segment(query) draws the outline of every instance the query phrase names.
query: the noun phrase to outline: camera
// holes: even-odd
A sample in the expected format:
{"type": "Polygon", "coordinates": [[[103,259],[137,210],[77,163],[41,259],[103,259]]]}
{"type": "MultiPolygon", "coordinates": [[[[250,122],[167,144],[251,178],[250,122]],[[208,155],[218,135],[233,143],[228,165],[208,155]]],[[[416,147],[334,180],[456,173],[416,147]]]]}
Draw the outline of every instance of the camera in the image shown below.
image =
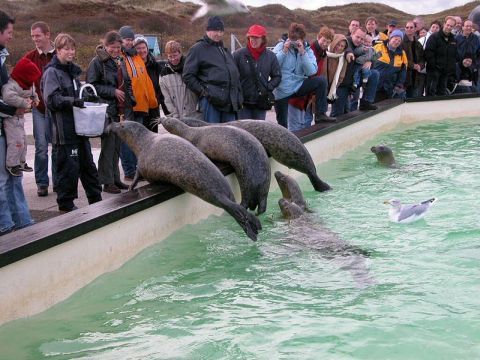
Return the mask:
{"type": "Polygon", "coordinates": [[[290,47],[296,49],[298,49],[298,45],[296,41],[292,41],[290,44],[290,47]]]}

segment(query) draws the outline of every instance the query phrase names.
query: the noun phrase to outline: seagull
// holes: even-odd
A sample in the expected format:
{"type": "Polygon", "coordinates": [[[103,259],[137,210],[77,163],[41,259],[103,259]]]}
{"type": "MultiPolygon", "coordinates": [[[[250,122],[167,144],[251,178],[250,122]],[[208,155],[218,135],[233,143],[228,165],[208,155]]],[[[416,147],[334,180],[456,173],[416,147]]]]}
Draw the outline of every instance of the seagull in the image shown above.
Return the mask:
{"type": "Polygon", "coordinates": [[[190,21],[194,22],[193,21],[206,15],[228,15],[238,13],[249,13],[250,11],[246,5],[240,0],[203,0],[199,2],[202,3],[202,7],[198,9],[190,21]]]}
{"type": "Polygon", "coordinates": [[[424,216],[431,206],[437,199],[435,197],[417,204],[408,204],[402,205],[401,201],[396,199],[392,199],[384,202],[385,204],[389,204],[391,206],[389,210],[389,217],[392,222],[403,223],[410,223],[418,220],[424,217],[424,216]]]}

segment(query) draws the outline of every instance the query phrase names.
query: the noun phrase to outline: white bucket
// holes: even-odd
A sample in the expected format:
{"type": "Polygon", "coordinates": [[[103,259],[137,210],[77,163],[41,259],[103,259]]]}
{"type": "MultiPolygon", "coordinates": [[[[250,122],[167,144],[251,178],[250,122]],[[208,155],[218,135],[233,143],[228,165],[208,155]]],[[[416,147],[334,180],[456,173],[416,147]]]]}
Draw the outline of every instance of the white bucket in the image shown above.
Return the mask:
{"type": "MultiPolygon", "coordinates": [[[[103,134],[106,118],[106,111],[109,104],[104,104],[88,102],[84,103],[85,108],[73,107],[74,122],[77,135],[89,137],[97,137],[103,134]]],[[[89,84],[83,84],[80,89],[79,97],[82,98],[83,90],[87,87],[91,88],[97,97],[97,92],[93,85],[89,84]]]]}

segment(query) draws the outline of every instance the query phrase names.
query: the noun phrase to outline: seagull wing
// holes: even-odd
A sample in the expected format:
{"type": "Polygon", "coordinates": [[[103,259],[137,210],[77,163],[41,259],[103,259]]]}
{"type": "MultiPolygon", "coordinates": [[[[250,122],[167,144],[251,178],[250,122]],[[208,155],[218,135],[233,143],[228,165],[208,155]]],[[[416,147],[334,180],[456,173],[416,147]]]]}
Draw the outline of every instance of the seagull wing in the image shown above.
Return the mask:
{"type": "Polygon", "coordinates": [[[425,213],[429,208],[431,204],[430,202],[423,202],[423,203],[412,205],[404,205],[401,209],[398,218],[398,222],[404,221],[404,220],[408,219],[415,220],[423,216],[425,213]]]}
{"type": "Polygon", "coordinates": [[[200,0],[203,2],[207,4],[207,5],[211,5],[224,6],[228,5],[230,3],[226,0],[200,0]]]}

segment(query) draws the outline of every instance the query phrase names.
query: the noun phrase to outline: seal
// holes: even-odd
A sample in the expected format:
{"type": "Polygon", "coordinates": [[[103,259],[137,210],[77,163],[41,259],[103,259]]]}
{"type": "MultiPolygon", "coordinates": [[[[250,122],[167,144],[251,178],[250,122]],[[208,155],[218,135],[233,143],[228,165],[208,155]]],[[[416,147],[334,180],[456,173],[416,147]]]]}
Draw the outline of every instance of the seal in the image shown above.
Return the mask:
{"type": "Polygon", "coordinates": [[[236,203],[233,193],[226,179],[217,167],[201,152],[189,142],[177,136],[156,134],[150,131],[144,126],[138,123],[130,121],[109,124],[106,130],[113,132],[130,147],[137,157],[137,172],[130,189],[134,189],[140,175],[150,182],[167,182],[177,186],[183,190],[199,197],[207,202],[223,209],[233,217],[242,228],[249,238],[256,242],[258,231],[262,228],[259,219],[236,203]]]}
{"type": "Polygon", "coordinates": [[[275,171],[274,175],[281,191],[284,199],[296,204],[303,210],[307,210],[308,207],[305,201],[301,190],[298,184],[291,176],[284,174],[279,171],[275,171]]]}
{"type": "Polygon", "coordinates": [[[376,156],[379,164],[390,167],[395,167],[396,165],[395,159],[392,150],[387,146],[383,144],[375,146],[374,146],[370,149],[376,156]]]}
{"type": "Polygon", "coordinates": [[[284,198],[280,198],[278,202],[279,207],[281,211],[283,217],[289,220],[292,220],[297,218],[304,214],[304,211],[299,205],[284,198]]]}
{"type": "Polygon", "coordinates": [[[300,206],[283,198],[277,202],[284,218],[288,219],[289,223],[289,227],[284,234],[286,243],[289,244],[289,248],[294,247],[301,249],[310,249],[318,252],[325,258],[329,260],[334,260],[338,265],[340,269],[347,270],[351,273],[352,277],[355,282],[355,286],[362,289],[373,285],[377,282],[371,275],[366,265],[366,258],[370,256],[369,252],[361,248],[351,244],[340,238],[338,234],[332,231],[321,223],[322,222],[310,215],[304,213],[300,206]]]}
{"type": "Polygon", "coordinates": [[[241,205],[246,208],[253,210],[257,209],[257,214],[263,214],[266,210],[268,193],[270,185],[271,173],[270,165],[268,157],[261,143],[251,134],[241,129],[229,126],[190,127],[178,119],[170,118],[162,118],[161,123],[165,129],[171,133],[179,136],[189,141],[209,158],[213,160],[228,163],[233,167],[240,186],[241,194],[241,205]]]}
{"type": "MultiPolygon", "coordinates": [[[[234,126],[245,130],[257,138],[269,154],[280,163],[290,168],[292,168],[307,175],[315,190],[322,192],[332,189],[328,184],[324,182],[318,177],[314,163],[308,151],[299,139],[299,138],[287,129],[277,124],[265,121],[253,120],[238,120],[225,123],[229,126],[234,126]]],[[[191,127],[208,126],[209,124],[200,120],[192,118],[183,118],[182,120],[191,127]]]]}

